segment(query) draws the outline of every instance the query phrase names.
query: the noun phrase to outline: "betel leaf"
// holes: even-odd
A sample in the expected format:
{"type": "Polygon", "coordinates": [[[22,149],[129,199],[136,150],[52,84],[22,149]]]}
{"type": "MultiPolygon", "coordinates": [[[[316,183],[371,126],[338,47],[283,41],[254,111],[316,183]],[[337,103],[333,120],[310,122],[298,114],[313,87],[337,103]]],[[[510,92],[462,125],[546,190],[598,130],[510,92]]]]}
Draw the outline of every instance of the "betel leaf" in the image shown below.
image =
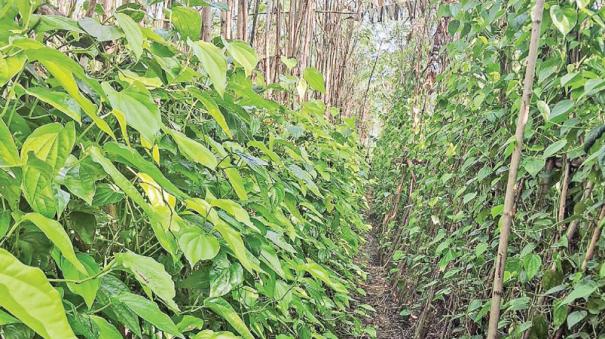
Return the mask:
{"type": "Polygon", "coordinates": [[[40,229],[57,248],[66,259],[81,273],[85,275],[89,275],[85,266],[78,259],[74,251],[70,238],[61,224],[55,220],[46,217],[38,213],[28,213],[21,217],[19,224],[26,221],[30,222],[40,229]]]}
{"type": "Polygon", "coordinates": [[[529,280],[533,279],[539,271],[542,264],[542,261],[540,256],[536,254],[529,254],[524,257],[523,262],[524,269],[526,273],[527,277],[528,281],[529,280]]]}
{"type": "Polygon", "coordinates": [[[76,62],[62,53],[54,49],[41,46],[35,48],[26,50],[26,53],[31,60],[39,60],[45,67],[55,78],[72,98],[76,101],[88,117],[104,132],[115,139],[114,133],[107,123],[97,115],[97,106],[81,94],[74,76],[74,74],[80,79],[100,93],[101,89],[97,82],[92,80],[86,76],[81,66],[76,62]]]}
{"type": "Polygon", "coordinates": [[[599,285],[595,281],[588,279],[584,279],[576,284],[572,292],[563,299],[562,303],[566,305],[570,304],[577,299],[590,297],[589,296],[598,289],[599,285]]]}
{"type": "Polygon", "coordinates": [[[101,285],[97,297],[99,304],[107,306],[101,311],[107,316],[114,321],[125,326],[127,329],[140,338],[142,337],[138,316],[125,305],[117,301],[112,299],[112,297],[125,293],[130,293],[130,291],[126,285],[118,278],[114,275],[108,274],[101,277],[101,285]]]}
{"type": "Polygon", "coordinates": [[[210,288],[209,297],[219,297],[225,295],[235,288],[243,283],[243,269],[239,263],[230,263],[227,257],[223,252],[219,256],[214,259],[210,271],[209,279],[210,281],[210,288]]]}
{"type": "Polygon", "coordinates": [[[12,56],[4,57],[0,57],[0,87],[4,86],[12,77],[18,74],[22,70],[24,65],[25,65],[26,59],[23,53],[12,56]]]}
{"type": "Polygon", "coordinates": [[[574,106],[574,102],[571,100],[562,100],[556,104],[550,113],[549,120],[547,121],[554,123],[560,123],[564,122],[567,118],[570,111],[574,106]]]}
{"type": "Polygon", "coordinates": [[[201,319],[190,315],[184,315],[177,325],[176,325],[180,332],[187,332],[195,330],[200,330],[203,328],[204,324],[204,320],[201,319]]]}
{"type": "Polygon", "coordinates": [[[568,308],[567,304],[563,303],[560,300],[554,303],[553,318],[553,324],[555,328],[557,328],[561,326],[565,321],[567,317],[568,313],[568,308]]]}
{"type": "Polygon", "coordinates": [[[111,41],[120,39],[123,35],[117,27],[113,26],[108,26],[100,24],[97,20],[89,17],[84,17],[77,22],[83,30],[87,33],[95,38],[98,42],[111,41]]]}
{"type": "Polygon", "coordinates": [[[244,201],[248,199],[248,195],[246,190],[243,184],[243,180],[238,169],[234,167],[230,167],[228,168],[224,168],[224,171],[227,178],[237,195],[240,200],[244,201]]]}
{"type": "Polygon", "coordinates": [[[583,310],[581,311],[575,311],[571,313],[567,316],[567,326],[571,331],[572,327],[573,327],[587,316],[587,312],[583,310]]]}
{"type": "Polygon", "coordinates": [[[338,293],[347,294],[348,292],[345,286],[334,276],[327,270],[323,267],[310,259],[309,258],[307,263],[299,265],[298,270],[305,271],[311,274],[315,278],[320,280],[338,293]]]}
{"type": "Polygon", "coordinates": [[[70,122],[64,127],[57,123],[47,124],[40,127],[33,131],[26,139],[21,149],[21,157],[23,162],[27,162],[28,156],[30,152],[34,154],[36,158],[41,160],[50,166],[51,170],[50,176],[56,174],[63,167],[75,143],[76,135],[74,123],[70,122]]]}
{"type": "Polygon", "coordinates": [[[117,20],[118,24],[124,32],[129,47],[135,55],[136,59],[140,58],[143,52],[143,47],[144,37],[141,29],[139,25],[129,16],[123,13],[116,13],[115,16],[117,20]]]}
{"type": "Polygon", "coordinates": [[[74,120],[79,123],[81,122],[81,111],[80,107],[74,99],[66,93],[54,91],[43,87],[33,87],[25,89],[25,92],[30,95],[35,97],[62,112],[74,120]]]}
{"type": "Polygon", "coordinates": [[[122,338],[121,333],[113,325],[103,318],[95,315],[89,315],[90,319],[92,319],[98,330],[99,338],[97,339],[113,339],[122,338]]]}
{"type": "Polygon", "coordinates": [[[548,104],[545,101],[539,100],[537,102],[537,107],[538,109],[545,121],[548,120],[549,116],[550,116],[550,108],[548,104]]]}
{"type": "Polygon", "coordinates": [[[160,298],[171,308],[178,311],[178,307],[173,300],[176,294],[174,283],[171,276],[165,270],[164,266],[152,258],[136,254],[136,253],[129,251],[130,252],[120,253],[115,256],[115,260],[118,267],[125,269],[131,272],[141,285],[148,288],[152,291],[160,298]]]}
{"type": "Polygon", "coordinates": [[[227,64],[221,50],[217,47],[209,42],[201,41],[193,42],[188,40],[188,45],[191,47],[193,52],[210,78],[216,90],[222,98],[223,97],[226,85],[226,78],[227,64]]]}
{"type": "Polygon", "coordinates": [[[58,207],[58,203],[55,197],[55,192],[53,188],[53,172],[52,167],[39,159],[32,153],[28,158],[26,163],[23,167],[23,176],[21,184],[21,189],[25,199],[33,210],[47,217],[52,217],[57,213],[58,207]]]}
{"type": "Polygon", "coordinates": [[[315,67],[310,67],[305,69],[303,73],[303,77],[309,86],[310,87],[318,92],[325,93],[325,86],[323,76],[315,67]]]}
{"type": "Polygon", "coordinates": [[[209,298],[204,301],[204,306],[220,316],[224,319],[245,339],[254,339],[254,337],[244,322],[235,311],[231,305],[225,300],[221,298],[209,298]]]}
{"type": "Polygon", "coordinates": [[[192,267],[201,260],[209,260],[214,258],[218,254],[220,247],[218,240],[213,236],[206,233],[200,226],[192,224],[184,220],[180,224],[179,230],[177,234],[177,240],[182,251],[192,267]]]}
{"type": "Polygon", "coordinates": [[[136,82],[120,92],[115,91],[108,83],[102,83],[102,87],[110,102],[112,108],[124,116],[127,124],[139,132],[148,141],[153,143],[162,125],[160,112],[149,91],[142,85],[136,82]]]}
{"type": "Polygon", "coordinates": [[[203,330],[195,335],[192,339],[238,339],[242,337],[237,336],[232,333],[227,331],[223,331],[217,332],[210,330],[203,330]]]}
{"type": "Polygon", "coordinates": [[[98,291],[100,287],[100,278],[91,278],[100,272],[100,268],[92,256],[84,253],[78,253],[77,258],[83,265],[86,268],[87,274],[83,274],[76,269],[69,261],[64,261],[63,258],[59,258],[58,265],[63,273],[64,277],[69,280],[82,281],[77,283],[71,282],[67,282],[68,288],[74,293],[81,296],[90,310],[95,300],[98,291]]]}
{"type": "Polygon", "coordinates": [[[554,24],[557,28],[563,35],[567,35],[573,28],[576,24],[577,18],[577,13],[575,9],[571,7],[566,7],[562,8],[558,5],[554,5],[550,7],[550,16],[554,24]]]}
{"type": "Polygon", "coordinates": [[[12,316],[6,312],[4,310],[0,309],[0,326],[2,326],[10,324],[20,323],[20,321],[12,316]]]}
{"type": "Polygon", "coordinates": [[[200,35],[202,22],[201,17],[197,10],[189,7],[180,6],[172,7],[171,14],[171,18],[172,22],[176,29],[180,34],[182,39],[185,40],[189,39],[192,40],[198,40],[200,35]]]}
{"type": "Polygon", "coordinates": [[[76,338],[67,320],[60,294],[51,286],[43,272],[38,268],[31,267],[23,264],[9,252],[0,248],[0,296],[0,305],[38,334],[45,338],[76,338]]]}
{"type": "Polygon", "coordinates": [[[167,130],[173,138],[177,144],[181,152],[188,158],[193,161],[198,163],[211,169],[215,169],[218,164],[218,161],[212,152],[207,148],[203,145],[194,140],[191,139],[184,134],[175,130],[167,130]]]}
{"type": "Polygon", "coordinates": [[[86,157],[83,159],[78,159],[71,155],[69,155],[65,165],[60,174],[64,174],[60,183],[64,185],[70,192],[90,204],[92,204],[96,189],[96,181],[104,177],[105,174],[96,163],[94,163],[90,157],[86,157]]]}
{"type": "Polygon", "coordinates": [[[212,97],[196,88],[191,87],[188,90],[192,95],[204,105],[207,111],[214,119],[219,126],[225,133],[229,138],[233,138],[233,136],[226,121],[224,116],[220,110],[220,109],[212,97]]]}
{"type": "Polygon", "coordinates": [[[64,30],[79,33],[84,33],[78,26],[75,20],[67,17],[56,15],[44,15],[40,16],[40,20],[38,24],[35,29],[39,33],[56,30],[64,30]]]}
{"type": "Polygon", "coordinates": [[[247,211],[238,203],[232,200],[228,199],[216,199],[208,190],[206,198],[206,201],[212,205],[212,206],[217,207],[225,211],[235,218],[238,221],[250,227],[254,228],[251,222],[250,217],[247,211]]]}
{"type": "Polygon", "coordinates": [[[566,146],[567,142],[567,140],[566,139],[562,139],[555,142],[550,145],[545,149],[542,158],[546,159],[554,155],[566,146]]]}
{"type": "Polygon", "coordinates": [[[8,167],[20,165],[21,161],[14,140],[10,131],[2,119],[0,119],[0,167],[8,167]]]}
{"type": "Polygon", "coordinates": [[[535,177],[543,168],[545,164],[545,160],[543,158],[531,157],[523,160],[523,166],[528,173],[533,177],[535,177]]]}
{"type": "Polygon", "coordinates": [[[305,183],[306,187],[318,197],[324,197],[319,190],[319,187],[314,183],[313,179],[309,173],[298,166],[298,165],[292,164],[288,166],[288,168],[291,174],[296,178],[300,180],[305,183]]]}
{"type": "Polygon", "coordinates": [[[287,57],[282,55],[280,58],[280,61],[289,69],[287,70],[292,70],[298,63],[298,61],[294,58],[287,58],[287,57]]]}
{"type": "Polygon", "coordinates": [[[246,269],[251,273],[261,270],[257,263],[251,260],[252,256],[246,248],[242,238],[240,232],[234,229],[225,222],[219,219],[214,222],[214,229],[219,232],[227,244],[229,249],[233,252],[235,256],[246,269]]]}
{"type": "Polygon", "coordinates": [[[169,316],[162,312],[159,308],[156,303],[136,294],[128,293],[123,293],[116,296],[112,297],[125,305],[131,310],[146,321],[163,331],[174,336],[183,337],[183,336],[169,316]]]}
{"type": "Polygon", "coordinates": [[[243,41],[234,40],[227,43],[226,46],[228,52],[234,59],[234,60],[244,68],[246,75],[250,76],[253,70],[255,69],[258,62],[258,58],[256,52],[250,45],[243,41]]]}
{"type": "Polygon", "coordinates": [[[151,75],[149,76],[144,75],[140,75],[136,73],[129,70],[120,70],[119,75],[119,79],[128,83],[132,85],[134,82],[138,82],[145,86],[146,88],[151,89],[158,88],[163,85],[162,81],[159,77],[151,75]]]}

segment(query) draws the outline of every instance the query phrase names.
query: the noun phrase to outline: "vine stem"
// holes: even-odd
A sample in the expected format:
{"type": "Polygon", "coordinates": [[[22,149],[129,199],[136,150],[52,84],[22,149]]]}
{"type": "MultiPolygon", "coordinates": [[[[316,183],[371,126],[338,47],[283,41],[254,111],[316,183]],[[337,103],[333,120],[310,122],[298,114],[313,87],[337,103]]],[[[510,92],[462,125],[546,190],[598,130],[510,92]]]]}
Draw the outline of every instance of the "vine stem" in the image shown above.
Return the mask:
{"type": "Polygon", "coordinates": [[[503,280],[507,251],[509,237],[513,218],[516,193],[516,179],[522,153],[524,129],[528,120],[530,100],[534,79],[540,33],[540,29],[544,7],[544,0],[537,0],[534,9],[532,17],[532,27],[527,64],[524,80],[524,85],[521,104],[518,115],[515,136],[515,149],[511,156],[511,160],[505,196],[504,211],[502,216],[498,250],[495,264],[488,332],[487,339],[495,339],[498,337],[498,326],[503,287],[503,280]]]}
{"type": "Polygon", "coordinates": [[[70,283],[79,284],[92,280],[99,278],[111,272],[115,263],[115,261],[111,261],[110,263],[105,266],[102,270],[95,274],[86,278],[77,280],[75,279],[62,279],[48,278],[49,283],[50,282],[63,282],[70,283]]]}

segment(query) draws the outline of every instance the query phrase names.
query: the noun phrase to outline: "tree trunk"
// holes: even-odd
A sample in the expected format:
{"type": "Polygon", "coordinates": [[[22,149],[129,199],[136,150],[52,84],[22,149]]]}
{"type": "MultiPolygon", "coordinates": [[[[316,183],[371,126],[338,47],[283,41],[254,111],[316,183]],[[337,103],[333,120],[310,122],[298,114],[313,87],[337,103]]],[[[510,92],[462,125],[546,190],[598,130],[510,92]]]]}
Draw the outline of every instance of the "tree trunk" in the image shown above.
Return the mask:
{"type": "Polygon", "coordinates": [[[496,258],[488,332],[487,339],[495,339],[498,335],[498,326],[503,287],[503,278],[506,259],[509,235],[513,217],[513,213],[515,198],[515,190],[517,173],[522,154],[524,129],[528,120],[530,100],[533,85],[540,33],[540,29],[544,4],[544,0],[537,0],[534,8],[531,37],[524,81],[524,86],[520,110],[518,116],[515,137],[516,144],[511,160],[508,177],[503,216],[502,215],[498,252],[496,258]]]}
{"type": "Polygon", "coordinates": [[[248,6],[247,0],[239,0],[238,5],[238,16],[237,23],[238,39],[246,41],[247,29],[248,6]]]}
{"type": "Polygon", "coordinates": [[[204,7],[202,10],[202,22],[201,39],[204,41],[210,41],[212,32],[212,11],[210,7],[204,7]]]}
{"type": "Polygon", "coordinates": [[[280,49],[281,31],[281,7],[280,0],[276,0],[275,7],[276,11],[275,28],[275,42],[274,67],[273,82],[277,82],[278,80],[280,65],[281,47],[280,49]]]}
{"type": "Polygon", "coordinates": [[[581,266],[581,270],[584,271],[586,270],[588,263],[592,258],[594,254],[595,249],[601,235],[605,216],[605,205],[603,205],[598,218],[592,235],[591,240],[588,246],[581,266]]]}
{"type": "Polygon", "coordinates": [[[256,30],[258,19],[260,0],[256,0],[253,18],[252,26],[250,35],[249,40],[251,46],[253,46],[256,30]]]}
{"type": "Polygon", "coordinates": [[[266,13],[264,41],[264,49],[265,59],[264,57],[265,62],[264,67],[265,65],[265,80],[268,84],[271,80],[271,74],[270,70],[271,62],[270,64],[269,44],[269,40],[271,28],[272,17],[273,5],[271,0],[268,0],[266,13]]]}
{"type": "Polygon", "coordinates": [[[87,10],[85,14],[85,17],[92,17],[94,13],[97,2],[97,0],[90,0],[88,6],[87,10]]]}
{"type": "Polygon", "coordinates": [[[229,40],[231,39],[231,32],[232,14],[233,0],[227,0],[226,5],[227,3],[227,10],[223,12],[221,12],[221,34],[224,39],[229,40]]]}

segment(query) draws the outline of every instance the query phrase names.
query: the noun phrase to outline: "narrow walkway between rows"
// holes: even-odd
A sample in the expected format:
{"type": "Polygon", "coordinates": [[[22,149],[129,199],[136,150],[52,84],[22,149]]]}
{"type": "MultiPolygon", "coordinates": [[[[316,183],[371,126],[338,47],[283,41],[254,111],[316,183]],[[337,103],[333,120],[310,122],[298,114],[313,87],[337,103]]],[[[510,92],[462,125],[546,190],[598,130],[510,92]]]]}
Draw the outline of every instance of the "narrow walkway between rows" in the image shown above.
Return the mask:
{"type": "Polygon", "coordinates": [[[376,311],[367,321],[367,325],[375,327],[378,339],[397,338],[413,338],[413,333],[408,326],[405,326],[402,318],[399,314],[400,308],[396,300],[394,292],[389,285],[387,280],[388,272],[380,263],[379,250],[379,243],[373,231],[368,233],[368,237],[364,252],[364,266],[368,276],[366,283],[363,287],[366,292],[365,303],[372,306],[376,311]]]}

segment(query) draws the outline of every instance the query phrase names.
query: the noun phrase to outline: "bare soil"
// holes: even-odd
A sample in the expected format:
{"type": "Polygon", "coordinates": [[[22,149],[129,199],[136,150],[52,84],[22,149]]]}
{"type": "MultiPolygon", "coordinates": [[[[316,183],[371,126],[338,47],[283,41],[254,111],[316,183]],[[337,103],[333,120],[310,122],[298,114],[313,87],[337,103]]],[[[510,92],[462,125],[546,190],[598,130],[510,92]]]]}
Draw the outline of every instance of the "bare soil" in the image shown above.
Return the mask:
{"type": "Polygon", "coordinates": [[[373,232],[369,232],[368,237],[363,256],[360,263],[367,273],[368,278],[363,287],[366,292],[363,302],[372,306],[376,311],[371,317],[367,318],[365,322],[367,326],[372,326],[376,329],[377,339],[384,339],[413,338],[414,334],[410,326],[405,324],[403,317],[399,315],[401,308],[396,296],[396,291],[389,286],[388,277],[388,271],[380,264],[379,249],[379,244],[373,232]]]}

